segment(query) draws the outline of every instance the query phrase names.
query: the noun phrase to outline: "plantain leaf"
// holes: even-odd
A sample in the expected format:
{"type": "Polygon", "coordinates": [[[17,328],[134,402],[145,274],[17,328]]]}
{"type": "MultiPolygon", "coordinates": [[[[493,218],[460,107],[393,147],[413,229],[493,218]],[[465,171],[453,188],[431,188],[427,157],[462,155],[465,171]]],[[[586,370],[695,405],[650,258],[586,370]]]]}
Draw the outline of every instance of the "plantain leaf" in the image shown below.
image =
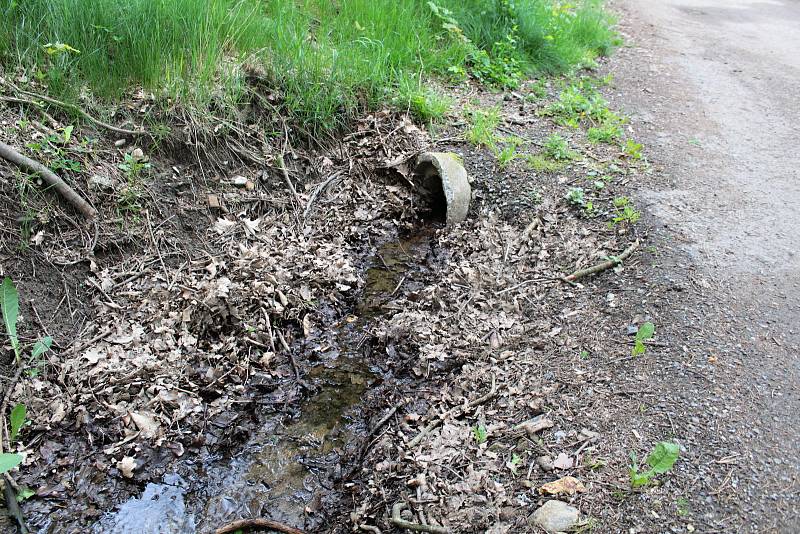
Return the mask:
{"type": "Polygon", "coordinates": [[[10,415],[10,424],[11,426],[9,440],[14,441],[25,422],[26,418],[26,409],[25,405],[20,403],[13,408],[10,415]]]}
{"type": "Polygon", "coordinates": [[[50,349],[52,342],[52,337],[48,336],[36,342],[32,349],[31,358],[36,359],[45,352],[50,349]]]}
{"type": "Polygon", "coordinates": [[[19,344],[16,327],[18,319],[19,309],[19,299],[17,290],[11,279],[6,277],[0,287],[0,312],[2,312],[4,326],[10,341],[16,357],[19,358],[19,344]]]}
{"type": "Polygon", "coordinates": [[[10,453],[4,453],[0,455],[0,474],[4,473],[12,469],[18,465],[22,462],[22,456],[18,454],[10,453]]]}

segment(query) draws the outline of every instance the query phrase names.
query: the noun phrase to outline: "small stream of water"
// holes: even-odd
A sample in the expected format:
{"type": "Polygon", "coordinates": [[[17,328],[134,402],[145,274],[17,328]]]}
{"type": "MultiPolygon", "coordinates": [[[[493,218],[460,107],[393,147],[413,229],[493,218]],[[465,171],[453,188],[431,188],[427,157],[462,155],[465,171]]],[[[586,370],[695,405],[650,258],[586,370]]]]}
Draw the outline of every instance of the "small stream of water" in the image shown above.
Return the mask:
{"type": "Polygon", "coordinates": [[[347,316],[324,335],[324,343],[319,340],[305,347],[306,354],[297,361],[306,361],[304,380],[313,392],[301,404],[298,417],[287,420],[286,413],[269,414],[234,457],[214,462],[205,468],[202,477],[188,481],[174,474],[166,475],[161,484],[149,483],[141,496],[123,503],[116,512],[107,514],[93,529],[93,533],[188,534],[210,531],[232,520],[251,517],[266,517],[300,528],[306,524],[307,510],[325,489],[315,466],[336,467],[342,448],[359,433],[348,416],[371,385],[380,380],[379,371],[369,368],[362,350],[371,322],[385,313],[385,306],[397,293],[419,283],[413,281],[413,272],[424,265],[430,251],[434,228],[427,227],[409,237],[385,244],[380,248],[367,272],[366,287],[352,314],[347,316]]]}

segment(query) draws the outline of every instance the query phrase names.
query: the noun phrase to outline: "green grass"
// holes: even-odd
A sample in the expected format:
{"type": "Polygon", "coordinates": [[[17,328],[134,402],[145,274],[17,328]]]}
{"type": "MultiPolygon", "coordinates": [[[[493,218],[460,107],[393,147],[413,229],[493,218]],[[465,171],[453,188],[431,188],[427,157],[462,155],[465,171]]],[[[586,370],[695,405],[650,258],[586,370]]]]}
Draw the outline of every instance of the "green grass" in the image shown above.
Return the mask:
{"type": "Polygon", "coordinates": [[[495,130],[498,126],[500,122],[501,116],[499,107],[494,107],[486,109],[468,108],[465,113],[468,124],[465,134],[465,139],[472,144],[479,146],[483,146],[491,149],[495,149],[498,139],[495,130]]]}
{"type": "Polygon", "coordinates": [[[553,160],[541,154],[536,154],[534,155],[526,155],[525,161],[529,168],[537,172],[552,173],[562,170],[566,165],[562,162],[553,160]]]}
{"type": "Polygon", "coordinates": [[[439,0],[439,4],[453,11],[454,17],[463,29],[466,36],[484,50],[491,50],[498,43],[503,43],[509,34],[516,33],[515,47],[526,71],[557,73],[567,71],[576,66],[586,64],[601,55],[607,55],[618,43],[618,38],[611,28],[615,21],[601,8],[599,0],[568,2],[548,0],[439,0]]]}
{"type": "Polygon", "coordinates": [[[595,0],[580,1],[574,9],[553,0],[455,0],[436,0],[436,10],[423,0],[55,0],[1,0],[0,5],[0,59],[7,70],[18,70],[46,85],[51,95],[74,101],[81,94],[116,103],[138,87],[155,94],[161,104],[221,116],[247,101],[254,85],[269,92],[285,114],[314,130],[336,128],[359,112],[392,101],[426,121],[442,117],[450,106],[429,89],[429,80],[470,74],[489,83],[513,83],[522,73],[566,71],[610,50],[615,39],[610,20],[595,0]],[[455,26],[445,22],[454,16],[455,26]]]}

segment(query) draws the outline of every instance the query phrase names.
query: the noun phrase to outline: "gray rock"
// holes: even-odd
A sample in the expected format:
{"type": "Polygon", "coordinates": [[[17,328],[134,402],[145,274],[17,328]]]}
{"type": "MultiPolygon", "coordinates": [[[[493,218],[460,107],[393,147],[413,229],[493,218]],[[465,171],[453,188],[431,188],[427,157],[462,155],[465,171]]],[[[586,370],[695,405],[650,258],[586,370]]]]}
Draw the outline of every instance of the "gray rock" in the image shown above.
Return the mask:
{"type": "Polygon", "coordinates": [[[113,189],[113,183],[109,176],[96,174],[90,177],[88,181],[90,188],[97,189],[113,189]]]}
{"type": "Polygon", "coordinates": [[[416,174],[422,177],[424,187],[430,191],[442,191],[446,205],[446,221],[448,225],[459,223],[466,219],[471,199],[471,188],[466,171],[457,156],[451,153],[427,152],[421,154],[417,159],[416,174]]]}
{"type": "Polygon", "coordinates": [[[545,455],[537,457],[536,461],[538,465],[543,471],[548,472],[553,471],[554,467],[553,463],[553,459],[548,455],[545,455]]]}
{"type": "Polygon", "coordinates": [[[232,184],[238,187],[246,187],[248,180],[245,176],[237,175],[232,178],[231,181],[232,184]]]}
{"type": "Polygon", "coordinates": [[[563,532],[572,528],[578,521],[580,513],[578,509],[558,500],[549,500],[534,512],[531,519],[534,524],[542,528],[548,532],[563,532]]]}

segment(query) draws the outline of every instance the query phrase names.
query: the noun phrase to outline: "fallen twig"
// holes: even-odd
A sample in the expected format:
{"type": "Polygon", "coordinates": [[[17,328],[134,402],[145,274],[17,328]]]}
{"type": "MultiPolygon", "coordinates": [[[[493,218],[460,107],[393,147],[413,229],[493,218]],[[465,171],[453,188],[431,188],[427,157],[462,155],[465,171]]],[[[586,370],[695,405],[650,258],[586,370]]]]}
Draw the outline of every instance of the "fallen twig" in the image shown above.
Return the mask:
{"type": "Polygon", "coordinates": [[[323,182],[314,188],[309,198],[304,214],[304,219],[307,219],[311,212],[314,203],[317,199],[319,195],[323,193],[329,185],[337,179],[341,177],[343,171],[339,171],[334,173],[323,182]]]}
{"type": "Polygon", "coordinates": [[[295,200],[298,204],[302,206],[301,200],[289,176],[288,171],[286,167],[283,155],[282,154],[277,157],[277,161],[282,172],[283,177],[287,185],[295,200]]]}
{"type": "Polygon", "coordinates": [[[296,379],[297,383],[302,383],[300,372],[294,357],[293,352],[288,344],[279,328],[275,330],[282,345],[288,354],[296,379]]]}
{"type": "Polygon", "coordinates": [[[435,534],[450,534],[449,528],[432,525],[425,525],[405,520],[400,517],[402,509],[406,506],[404,502],[398,502],[393,505],[392,510],[392,515],[390,519],[391,523],[398,527],[418,532],[427,532],[435,534]]]}
{"type": "Polygon", "coordinates": [[[497,392],[496,381],[496,377],[492,374],[492,385],[490,391],[485,395],[468,403],[464,408],[456,407],[450,410],[444,415],[433,420],[408,443],[409,448],[415,447],[427,435],[438,426],[447,418],[455,414],[460,409],[462,410],[462,414],[471,409],[486,402],[495,396],[497,392]]]}
{"type": "Polygon", "coordinates": [[[85,200],[60,178],[49,169],[40,163],[24,156],[10,146],[0,141],[0,157],[15,164],[19,167],[32,171],[40,175],[43,180],[53,188],[88,219],[93,219],[96,215],[96,210],[85,200]]]}
{"type": "Polygon", "coordinates": [[[214,531],[214,534],[230,534],[239,530],[250,529],[264,529],[287,534],[306,534],[301,530],[272,520],[259,518],[234,521],[214,531]]]}
{"type": "Polygon", "coordinates": [[[618,256],[612,256],[607,260],[585,269],[578,270],[562,279],[565,282],[570,283],[587,276],[601,272],[614,267],[620,264],[628,258],[639,246],[638,238],[626,249],[618,256]]]}

